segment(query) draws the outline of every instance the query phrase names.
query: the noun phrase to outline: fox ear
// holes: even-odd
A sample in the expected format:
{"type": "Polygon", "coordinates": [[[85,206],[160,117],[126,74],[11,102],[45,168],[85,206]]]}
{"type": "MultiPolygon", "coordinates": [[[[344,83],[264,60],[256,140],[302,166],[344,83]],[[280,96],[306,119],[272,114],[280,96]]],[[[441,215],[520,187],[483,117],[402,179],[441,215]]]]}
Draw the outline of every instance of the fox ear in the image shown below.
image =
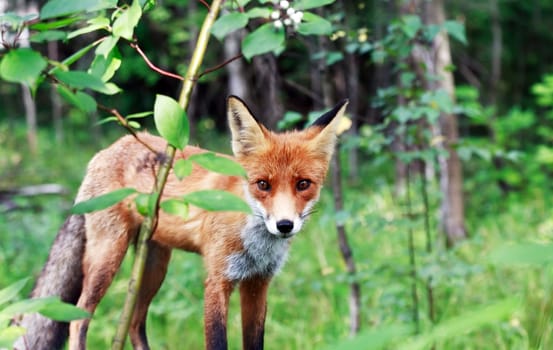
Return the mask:
{"type": "Polygon", "coordinates": [[[343,100],[330,110],[317,119],[308,129],[317,128],[321,129],[312,142],[315,151],[321,154],[329,161],[333,154],[337,138],[337,131],[340,121],[344,114],[349,101],[347,99],[343,100]]]}
{"type": "Polygon", "coordinates": [[[253,115],[245,103],[239,98],[235,96],[229,96],[227,100],[227,116],[231,132],[232,140],[232,149],[235,156],[244,156],[256,150],[265,143],[265,134],[267,131],[264,126],[261,125],[253,115]]]}

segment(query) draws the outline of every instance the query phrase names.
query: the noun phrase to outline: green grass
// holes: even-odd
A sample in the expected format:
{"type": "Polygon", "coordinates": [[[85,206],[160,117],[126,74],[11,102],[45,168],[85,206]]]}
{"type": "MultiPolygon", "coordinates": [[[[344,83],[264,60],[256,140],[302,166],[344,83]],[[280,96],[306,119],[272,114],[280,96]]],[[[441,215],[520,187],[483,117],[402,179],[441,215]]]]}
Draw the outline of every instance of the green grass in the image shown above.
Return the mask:
{"type": "MultiPolygon", "coordinates": [[[[346,185],[346,212],[335,214],[330,193],[325,188],[318,209],[306,227],[294,240],[288,261],[283,270],[273,281],[270,289],[265,341],[267,349],[383,348],[378,344],[387,344],[392,350],[400,343],[432,340],[439,349],[553,349],[553,290],[553,272],[550,264],[539,267],[489,263],[489,254],[507,242],[551,242],[553,235],[553,221],[550,193],[529,189],[522,193],[499,201],[493,191],[471,192],[467,204],[467,227],[472,237],[449,252],[436,243],[434,253],[426,254],[421,215],[410,221],[405,219],[403,202],[393,195],[392,186],[380,168],[376,172],[367,163],[359,186],[346,185]],[[362,284],[362,335],[357,342],[348,343],[348,277],[339,253],[334,225],[336,216],[345,221],[358,269],[357,280],[362,284]],[[410,338],[412,309],[406,232],[410,229],[415,233],[419,274],[418,286],[422,335],[418,338],[410,338]],[[513,297],[521,302],[514,311],[485,322],[477,311],[513,297]],[[425,276],[433,276],[438,321],[435,329],[426,316],[427,304],[424,289],[425,276]]],[[[60,147],[48,141],[52,138],[46,131],[41,134],[41,151],[34,157],[26,155],[25,149],[16,146],[24,142],[20,134],[8,135],[6,128],[0,127],[1,146],[11,163],[0,171],[0,187],[50,182],[62,183],[70,189],[68,196],[17,199],[30,209],[0,214],[0,288],[27,276],[36,276],[44,263],[51,243],[67,212],[87,162],[97,148],[72,141],[60,147]]],[[[195,349],[203,347],[203,269],[200,257],[186,252],[174,252],[167,278],[151,307],[148,322],[148,333],[153,349],[195,349]]],[[[106,297],[99,306],[89,329],[89,347],[93,349],[108,348],[114,333],[123,301],[133,255],[130,251],[106,297]]],[[[240,319],[237,295],[233,295],[229,317],[229,349],[241,349],[240,319]]],[[[436,186],[431,186],[431,226],[436,227],[438,195],[436,186]]],[[[415,197],[414,212],[421,212],[420,198],[415,197]]]]}

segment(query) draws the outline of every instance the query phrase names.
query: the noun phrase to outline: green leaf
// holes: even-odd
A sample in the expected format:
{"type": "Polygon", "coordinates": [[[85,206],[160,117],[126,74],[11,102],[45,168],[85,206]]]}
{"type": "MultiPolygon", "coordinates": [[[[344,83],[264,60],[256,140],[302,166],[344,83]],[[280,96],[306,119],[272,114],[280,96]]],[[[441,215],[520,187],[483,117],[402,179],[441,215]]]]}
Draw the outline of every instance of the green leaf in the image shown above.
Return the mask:
{"type": "Polygon", "coordinates": [[[106,57],[110,54],[117,43],[119,39],[119,37],[115,36],[109,36],[99,44],[95,51],[96,56],[97,55],[102,55],[106,57]]]}
{"type": "Polygon", "coordinates": [[[149,214],[150,206],[150,194],[141,193],[136,196],[136,197],[134,201],[136,206],[137,210],[141,215],[146,216],[149,214]]]}
{"type": "Polygon", "coordinates": [[[5,55],[0,63],[0,76],[7,81],[24,84],[30,87],[34,86],[42,71],[47,65],[47,61],[37,52],[28,48],[21,48],[8,51],[5,55]]]}
{"type": "Polygon", "coordinates": [[[246,172],[240,164],[233,160],[226,157],[220,156],[214,153],[210,152],[198,154],[193,155],[188,158],[189,160],[194,162],[204,168],[210,171],[226,175],[233,176],[239,176],[246,177],[246,172]]]}
{"type": "Polygon", "coordinates": [[[58,85],[57,90],[61,97],[67,102],[73,105],[79,109],[86,113],[90,113],[94,112],[97,108],[97,104],[93,97],[81,91],[74,93],[66,87],[62,85],[58,85]]]}
{"type": "Polygon", "coordinates": [[[104,17],[95,17],[87,21],[89,25],[78,29],[74,31],[69,33],[67,37],[69,39],[98,30],[103,29],[107,30],[109,28],[110,22],[108,18],[104,17]]]}
{"type": "Polygon", "coordinates": [[[315,14],[309,12],[305,12],[303,17],[303,21],[299,25],[297,30],[299,34],[306,35],[330,35],[332,32],[332,24],[327,20],[315,14]]]}
{"type": "Polygon", "coordinates": [[[0,349],[11,349],[15,341],[20,337],[26,333],[26,329],[22,327],[16,326],[10,326],[0,330],[0,349]]]}
{"type": "Polygon", "coordinates": [[[457,21],[451,20],[449,20],[444,23],[444,27],[448,34],[460,42],[465,45],[467,45],[467,41],[465,32],[465,28],[463,24],[457,21]]]}
{"type": "Polygon", "coordinates": [[[210,211],[237,211],[251,213],[251,209],[247,203],[241,198],[231,193],[218,190],[203,190],[201,191],[193,192],[184,196],[185,201],[197,207],[210,211]]]}
{"type": "Polygon", "coordinates": [[[335,0],[301,0],[299,1],[294,3],[294,8],[297,10],[305,10],[313,8],[321,7],[335,2],[335,0]]]}
{"type": "Polygon", "coordinates": [[[71,213],[76,214],[82,214],[99,210],[105,209],[121,201],[130,195],[137,192],[134,188],[122,188],[117,190],[104,194],[76,204],[74,206],[71,210],[71,213]]]}
{"type": "Polygon", "coordinates": [[[107,85],[99,78],[89,73],[82,71],[57,71],[53,74],[57,79],[73,88],[80,89],[84,89],[88,88],[92,90],[106,94],[112,94],[113,92],[108,85],[107,85]]]}
{"type": "Polygon", "coordinates": [[[275,29],[272,23],[266,23],[247,35],[242,42],[242,52],[245,58],[249,60],[254,56],[270,52],[278,52],[283,47],[285,40],[285,33],[284,29],[275,29]]]}
{"type": "Polygon", "coordinates": [[[218,39],[221,40],[227,35],[232,32],[245,27],[248,22],[248,17],[246,14],[238,12],[232,12],[218,18],[216,22],[213,25],[211,29],[212,34],[218,39]]]}
{"type": "Polygon", "coordinates": [[[271,9],[267,7],[262,7],[264,8],[258,7],[254,7],[246,12],[246,16],[251,19],[254,18],[267,18],[269,17],[271,13],[271,9]]]}
{"type": "Polygon", "coordinates": [[[115,8],[117,5],[117,0],[81,0],[77,1],[57,0],[50,0],[41,8],[40,15],[41,20],[63,16],[79,12],[92,12],[106,9],[115,8]]]}
{"type": "Polygon", "coordinates": [[[4,304],[13,299],[14,299],[23,288],[27,282],[28,282],[29,278],[24,278],[12,284],[7,287],[0,290],[0,305],[4,304]]]}
{"type": "Polygon", "coordinates": [[[0,311],[0,324],[12,318],[17,315],[33,312],[37,312],[47,304],[50,303],[57,298],[51,297],[46,298],[27,299],[15,302],[9,305],[0,311]]]}
{"type": "Polygon", "coordinates": [[[63,31],[57,30],[46,30],[48,31],[44,31],[36,33],[31,36],[29,40],[32,42],[37,43],[52,41],[54,41],[65,40],[67,37],[67,33],[63,31]]]}
{"type": "Polygon", "coordinates": [[[134,29],[138,23],[142,14],[142,10],[140,4],[138,0],[134,0],[131,6],[122,12],[119,16],[115,21],[112,27],[113,29],[113,35],[117,37],[122,37],[130,41],[133,37],[134,29]]]}
{"type": "Polygon", "coordinates": [[[104,82],[108,82],[119,68],[121,64],[121,55],[116,46],[107,56],[101,55],[96,55],[88,71],[91,74],[99,78],[104,82]]]}
{"type": "Polygon", "coordinates": [[[142,112],[130,114],[126,116],[126,118],[127,120],[132,119],[137,119],[147,117],[153,115],[153,112],[151,111],[145,111],[147,112],[142,112]]]}
{"type": "Polygon", "coordinates": [[[179,159],[174,162],[173,166],[173,170],[176,177],[180,180],[188,176],[192,173],[193,165],[193,164],[190,160],[184,159],[179,159]]]}
{"type": "Polygon", "coordinates": [[[40,31],[50,30],[54,29],[63,28],[67,27],[73,23],[81,21],[81,18],[77,17],[72,17],[70,18],[65,18],[53,21],[44,22],[40,22],[34,23],[29,26],[30,29],[40,31]]]}
{"type": "Polygon", "coordinates": [[[169,214],[178,216],[184,219],[188,218],[188,204],[182,199],[169,199],[162,202],[160,206],[162,210],[169,214]]]}
{"type": "Polygon", "coordinates": [[[409,39],[412,39],[417,35],[418,31],[422,28],[422,23],[421,18],[417,15],[406,15],[402,17],[402,20],[401,29],[409,39]]]}
{"type": "Polygon", "coordinates": [[[175,100],[167,96],[157,94],[154,106],[154,119],[156,127],[161,136],[167,140],[172,146],[182,150],[187,145],[189,137],[189,122],[185,111],[175,100]]]}
{"type": "Polygon", "coordinates": [[[77,307],[71,304],[65,303],[58,299],[56,299],[48,303],[37,311],[44,316],[57,321],[66,321],[64,322],[80,319],[89,318],[90,314],[84,310],[77,307]]]}

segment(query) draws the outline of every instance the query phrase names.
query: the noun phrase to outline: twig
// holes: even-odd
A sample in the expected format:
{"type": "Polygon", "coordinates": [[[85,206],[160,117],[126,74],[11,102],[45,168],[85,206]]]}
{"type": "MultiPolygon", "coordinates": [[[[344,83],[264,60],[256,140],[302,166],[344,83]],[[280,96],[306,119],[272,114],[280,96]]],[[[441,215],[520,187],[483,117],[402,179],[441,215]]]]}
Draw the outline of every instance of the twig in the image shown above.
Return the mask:
{"type": "Polygon", "coordinates": [[[419,301],[417,287],[417,269],[415,253],[414,233],[412,226],[412,221],[414,216],[411,198],[411,182],[410,165],[408,162],[406,172],[406,194],[407,216],[409,220],[408,233],[408,245],[410,266],[411,284],[411,289],[413,304],[412,315],[415,326],[415,335],[420,333],[419,304],[419,301]]]}
{"type": "MultiPolygon", "coordinates": [[[[361,305],[361,290],[359,282],[355,279],[356,275],[356,266],[351,247],[349,243],[345,228],[343,223],[337,222],[336,225],[339,246],[342,257],[345,263],[348,276],[352,278],[350,284],[350,296],[349,300],[350,318],[350,336],[354,336],[359,332],[361,319],[360,315],[361,305]]],[[[331,160],[332,178],[332,189],[334,197],[335,212],[343,211],[343,196],[340,161],[340,155],[339,146],[331,160]]]]}
{"type": "Polygon", "coordinates": [[[240,54],[233,57],[224,62],[213,67],[207,69],[200,73],[196,79],[196,80],[200,78],[205,75],[222,68],[223,67],[228,64],[238,59],[243,57],[243,54],[240,54]]]}
{"type": "Polygon", "coordinates": [[[102,105],[98,103],[97,105],[99,109],[106,111],[112,114],[117,118],[119,122],[137,141],[143,145],[148,149],[154,153],[159,153],[149,145],[140,139],[135,130],[129,125],[127,120],[121,115],[117,109],[112,108],[102,105]]]}
{"type": "Polygon", "coordinates": [[[209,12],[210,10],[210,5],[204,0],[199,0],[199,2],[203,4],[208,10],[209,12]]]}
{"type": "Polygon", "coordinates": [[[181,76],[170,72],[168,72],[154,65],[149,59],[136,42],[132,42],[131,41],[130,46],[137,51],[146,63],[147,64],[149,68],[162,75],[170,77],[176,79],[183,81],[185,79],[181,76]]]}
{"type": "MultiPolygon", "coordinates": [[[[153,209],[145,218],[140,228],[137,241],[137,250],[127,294],[116,333],[112,345],[112,350],[122,350],[127,336],[132,317],[136,304],[139,291],[141,287],[143,274],[148,253],[148,243],[157,225],[160,201],[174,158],[176,152],[176,148],[168,143],[165,154],[160,163],[154,187],[150,195],[156,197],[155,205],[153,209]]],[[[212,5],[207,14],[201,28],[185,79],[184,80],[179,99],[179,105],[186,110],[195,81],[192,77],[196,76],[204,56],[210,36],[210,30],[217,17],[221,4],[222,0],[214,0],[212,5]]]]}

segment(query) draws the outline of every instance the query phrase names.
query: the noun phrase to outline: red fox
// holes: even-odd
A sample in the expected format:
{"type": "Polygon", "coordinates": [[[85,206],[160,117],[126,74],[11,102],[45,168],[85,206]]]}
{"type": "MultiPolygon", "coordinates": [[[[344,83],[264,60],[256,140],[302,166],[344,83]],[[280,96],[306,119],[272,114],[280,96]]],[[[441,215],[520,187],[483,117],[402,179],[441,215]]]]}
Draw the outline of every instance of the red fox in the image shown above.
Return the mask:
{"type": "MultiPolygon", "coordinates": [[[[300,230],[318,198],[335,147],[337,126],[347,104],[346,99],[323,115],[305,130],[282,133],[271,132],[257,121],[243,101],[233,95],[227,99],[233,154],[246,171],[247,178],[215,174],[195,165],[191,175],[180,181],[171,171],[162,198],[180,197],[189,192],[208,189],[226,190],[244,199],[251,206],[252,214],[237,212],[209,212],[191,206],[187,220],[160,211],[159,222],[151,240],[144,278],[131,324],[129,335],[135,349],[149,349],[146,333],[146,316],[149,305],[164,279],[173,247],[202,255],[206,271],[204,302],[205,343],[206,349],[227,349],[226,327],[229,297],[234,288],[238,287],[240,293],[243,349],[263,349],[267,291],[271,279],[284,265],[291,240],[300,230]]],[[[143,218],[137,211],[131,197],[109,208],[83,215],[71,215],[60,230],[32,293],[32,297],[59,296],[65,301],[75,304],[92,315],[113,279],[129,246],[135,239],[143,218]]],[[[160,153],[155,154],[131,136],[124,136],[109,147],[95,155],[88,165],[87,171],[75,201],[80,202],[120,188],[129,187],[145,193],[152,188],[160,154],[166,148],[166,140],[144,133],[138,136],[160,153]]],[[[55,349],[62,348],[68,333],[70,349],[85,349],[89,319],[74,321],[68,325],[35,314],[24,316],[19,324],[27,329],[27,334],[16,343],[16,349],[55,349]]],[[[206,150],[189,146],[177,153],[175,159],[183,159],[206,150]]]]}

